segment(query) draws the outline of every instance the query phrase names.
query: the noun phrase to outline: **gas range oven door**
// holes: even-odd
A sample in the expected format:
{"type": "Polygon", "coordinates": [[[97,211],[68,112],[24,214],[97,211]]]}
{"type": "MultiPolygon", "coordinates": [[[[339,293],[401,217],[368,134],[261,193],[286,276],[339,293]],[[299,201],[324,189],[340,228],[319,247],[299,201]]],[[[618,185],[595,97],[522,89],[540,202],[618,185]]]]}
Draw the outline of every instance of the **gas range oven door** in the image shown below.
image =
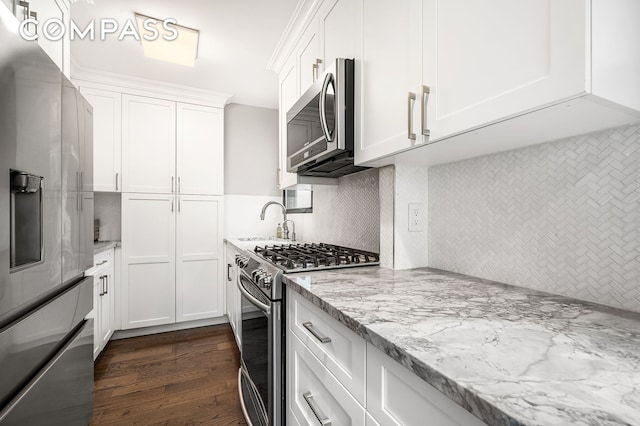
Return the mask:
{"type": "Polygon", "coordinates": [[[254,426],[279,426],[283,424],[282,414],[284,401],[283,382],[284,369],[282,363],[282,326],[281,301],[271,301],[259,289],[245,273],[241,271],[238,282],[243,304],[248,303],[254,306],[255,310],[243,310],[241,320],[242,338],[241,359],[241,370],[238,377],[238,384],[241,402],[247,423],[254,426]]]}

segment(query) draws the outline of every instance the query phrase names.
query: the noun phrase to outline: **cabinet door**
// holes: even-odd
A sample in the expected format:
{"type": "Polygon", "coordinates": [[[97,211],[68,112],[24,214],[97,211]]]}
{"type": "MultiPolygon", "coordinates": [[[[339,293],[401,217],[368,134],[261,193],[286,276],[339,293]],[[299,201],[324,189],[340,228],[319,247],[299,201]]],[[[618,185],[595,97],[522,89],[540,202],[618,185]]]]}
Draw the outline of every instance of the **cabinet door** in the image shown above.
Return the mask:
{"type": "Polygon", "coordinates": [[[218,317],[224,315],[223,282],[222,207],[222,197],[182,195],[178,197],[177,260],[176,287],[176,313],[178,322],[206,318],[218,317]]]}
{"type": "Polygon", "coordinates": [[[325,424],[322,420],[337,425],[365,425],[365,410],[332,375],[323,365],[295,335],[288,333],[287,338],[288,351],[287,356],[287,398],[290,412],[289,416],[295,418],[297,423],[305,425],[318,424],[325,424]]]}
{"type": "Polygon", "coordinates": [[[360,52],[361,20],[360,5],[359,0],[327,0],[323,4],[318,14],[320,49],[321,51],[320,56],[323,62],[322,70],[334,63],[337,58],[360,58],[360,52]]]}
{"type": "Polygon", "coordinates": [[[122,279],[121,283],[122,327],[125,329],[175,323],[175,237],[176,209],[174,196],[158,194],[123,194],[122,211],[122,279]]]}
{"type": "Polygon", "coordinates": [[[122,152],[123,192],[160,193],[173,193],[175,186],[175,172],[176,106],[175,102],[131,95],[122,95],[122,152]]]}
{"type": "MultiPolygon", "coordinates": [[[[37,14],[38,27],[37,25],[38,43],[49,56],[56,64],[61,71],[65,69],[63,56],[66,42],[63,40],[68,37],[68,32],[61,36],[61,40],[54,40],[56,34],[62,29],[58,23],[50,22],[47,30],[44,25],[51,19],[58,20],[66,25],[66,16],[69,12],[67,8],[62,0],[29,0],[29,11],[37,14]]],[[[18,0],[16,0],[16,15],[21,22],[24,15],[24,8],[18,4],[18,0]]],[[[28,32],[31,32],[31,28],[27,28],[28,32]]],[[[33,27],[30,23],[27,27],[33,27]]]]}
{"type": "Polygon", "coordinates": [[[355,155],[355,163],[359,164],[404,150],[422,142],[420,127],[420,93],[422,74],[422,46],[421,42],[422,0],[410,0],[394,3],[394,7],[389,7],[389,2],[382,0],[362,0],[362,54],[360,102],[361,118],[361,139],[356,142],[355,155]]]}
{"type": "Polygon", "coordinates": [[[450,426],[486,426],[484,422],[475,417],[443,394],[431,386],[404,367],[370,344],[367,344],[367,412],[382,426],[420,426],[427,425],[450,426]]]}
{"type": "Polygon", "coordinates": [[[94,331],[93,338],[94,336],[93,358],[95,362],[95,360],[101,351],[100,326],[100,319],[101,315],[100,308],[101,304],[100,302],[102,290],[102,281],[99,275],[94,275],[93,277],[94,281],[93,306],[94,331]]]}
{"type": "Polygon", "coordinates": [[[100,342],[101,348],[104,348],[113,334],[114,328],[113,330],[114,290],[114,272],[113,263],[111,263],[110,267],[101,275],[103,288],[100,300],[100,342]]]}
{"type": "Polygon", "coordinates": [[[279,188],[283,189],[289,186],[297,184],[297,174],[287,172],[287,124],[286,113],[289,109],[296,101],[298,97],[298,93],[296,83],[296,65],[295,58],[291,58],[286,64],[280,75],[279,91],[280,107],[279,111],[280,129],[280,154],[279,163],[280,167],[279,172],[279,188]]]}
{"type": "Polygon", "coordinates": [[[122,117],[121,106],[122,106],[120,93],[82,87],[81,92],[93,107],[93,148],[94,162],[93,183],[94,191],[121,192],[121,129],[122,117]]]}
{"type": "Polygon", "coordinates": [[[227,317],[232,328],[235,334],[235,316],[234,297],[233,286],[235,286],[236,275],[234,258],[233,255],[228,252],[226,258],[226,309],[227,317]]]}
{"type": "Polygon", "coordinates": [[[177,190],[178,194],[223,195],[224,191],[223,179],[224,175],[224,126],[223,109],[206,107],[187,104],[177,104],[177,190]]]}
{"type": "Polygon", "coordinates": [[[452,135],[558,102],[585,93],[587,81],[589,3],[582,0],[570,0],[561,2],[532,0],[514,2],[507,0],[491,0],[483,2],[468,0],[425,0],[424,63],[424,83],[432,87],[434,104],[428,120],[442,136],[452,135]]]}
{"type": "Polygon", "coordinates": [[[322,65],[322,61],[320,57],[319,44],[319,38],[316,24],[312,21],[298,43],[296,50],[296,57],[299,83],[298,88],[298,93],[302,95],[314,82],[318,76],[322,65]]]}

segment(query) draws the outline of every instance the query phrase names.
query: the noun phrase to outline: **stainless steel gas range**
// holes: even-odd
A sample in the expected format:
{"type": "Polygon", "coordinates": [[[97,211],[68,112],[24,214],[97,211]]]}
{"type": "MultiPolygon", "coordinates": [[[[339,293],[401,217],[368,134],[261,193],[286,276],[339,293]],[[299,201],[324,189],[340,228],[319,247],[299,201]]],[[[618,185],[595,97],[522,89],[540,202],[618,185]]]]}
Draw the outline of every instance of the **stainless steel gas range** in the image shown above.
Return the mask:
{"type": "Polygon", "coordinates": [[[240,268],[238,284],[242,297],[243,306],[247,302],[254,306],[256,310],[248,311],[242,310],[242,332],[241,367],[238,375],[240,399],[246,421],[249,425],[260,426],[279,426],[284,424],[285,416],[284,386],[285,382],[284,357],[285,350],[284,312],[282,274],[328,269],[378,265],[379,261],[379,254],[334,245],[319,243],[321,244],[291,244],[267,246],[256,246],[254,250],[248,250],[234,259],[240,268]]]}

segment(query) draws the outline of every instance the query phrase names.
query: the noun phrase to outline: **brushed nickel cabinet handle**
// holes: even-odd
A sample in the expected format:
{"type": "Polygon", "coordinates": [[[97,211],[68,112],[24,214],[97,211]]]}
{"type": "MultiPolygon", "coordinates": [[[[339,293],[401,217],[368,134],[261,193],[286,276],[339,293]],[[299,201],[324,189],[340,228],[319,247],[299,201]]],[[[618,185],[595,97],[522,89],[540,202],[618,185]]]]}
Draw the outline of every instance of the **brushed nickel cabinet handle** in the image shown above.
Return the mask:
{"type": "Polygon", "coordinates": [[[303,394],[303,397],[314,414],[321,426],[331,426],[331,420],[325,416],[317,405],[314,400],[311,392],[307,392],[303,394]]]}
{"type": "Polygon", "coordinates": [[[179,195],[181,191],[181,178],[182,177],[178,176],[177,185],[177,191],[179,195]]]}
{"type": "Polygon", "coordinates": [[[118,191],[118,187],[119,173],[116,173],[115,176],[115,190],[118,191]]]}
{"type": "Polygon", "coordinates": [[[430,135],[430,131],[427,127],[427,105],[430,93],[430,87],[423,85],[421,89],[421,134],[427,137],[427,141],[430,135]]]}
{"type": "Polygon", "coordinates": [[[408,118],[407,129],[407,136],[409,140],[416,140],[416,135],[413,131],[413,125],[412,108],[414,103],[416,99],[416,94],[408,91],[407,108],[407,114],[408,118]]]}
{"type": "Polygon", "coordinates": [[[175,201],[171,200],[171,211],[173,214],[174,210],[174,202],[175,201]]]}
{"type": "Polygon", "coordinates": [[[322,343],[327,343],[331,342],[331,338],[326,336],[323,336],[316,330],[311,322],[307,322],[303,323],[303,325],[316,339],[322,343]]]}
{"type": "Polygon", "coordinates": [[[174,176],[171,176],[171,191],[173,194],[174,190],[174,176]]]}

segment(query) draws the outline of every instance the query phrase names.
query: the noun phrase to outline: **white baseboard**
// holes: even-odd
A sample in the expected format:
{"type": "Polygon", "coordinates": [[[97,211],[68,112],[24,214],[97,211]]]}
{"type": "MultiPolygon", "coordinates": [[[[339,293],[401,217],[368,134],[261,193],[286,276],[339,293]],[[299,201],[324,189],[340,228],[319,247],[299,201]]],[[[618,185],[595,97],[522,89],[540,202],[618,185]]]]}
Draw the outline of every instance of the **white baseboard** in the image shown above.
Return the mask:
{"type": "Polygon", "coordinates": [[[115,331],[112,337],[112,340],[122,339],[147,335],[169,332],[201,327],[229,323],[228,318],[224,316],[213,318],[179,323],[148,327],[126,330],[119,330],[115,331]]]}

